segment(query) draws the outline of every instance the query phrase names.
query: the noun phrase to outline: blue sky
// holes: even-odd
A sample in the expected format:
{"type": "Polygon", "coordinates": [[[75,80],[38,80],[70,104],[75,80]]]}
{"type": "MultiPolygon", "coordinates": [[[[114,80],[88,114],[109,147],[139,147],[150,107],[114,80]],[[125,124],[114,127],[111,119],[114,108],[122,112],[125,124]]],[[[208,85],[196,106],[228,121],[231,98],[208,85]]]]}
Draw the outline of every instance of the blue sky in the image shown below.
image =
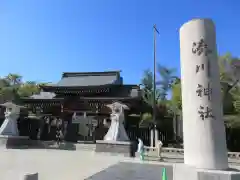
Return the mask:
{"type": "Polygon", "coordinates": [[[11,72],[21,74],[25,80],[32,80],[48,82],[55,82],[60,79],[62,72],[100,71],[113,70],[122,70],[125,84],[135,84],[139,83],[144,70],[153,66],[153,39],[152,27],[155,22],[161,34],[157,39],[157,61],[168,67],[175,67],[179,70],[179,29],[181,25],[192,18],[203,17],[211,18],[216,22],[217,32],[218,49],[220,53],[230,52],[235,56],[240,56],[239,42],[240,38],[240,0],[203,0],[199,1],[189,0],[102,0],[13,0],[0,0],[0,76],[4,76],[11,72]]]}

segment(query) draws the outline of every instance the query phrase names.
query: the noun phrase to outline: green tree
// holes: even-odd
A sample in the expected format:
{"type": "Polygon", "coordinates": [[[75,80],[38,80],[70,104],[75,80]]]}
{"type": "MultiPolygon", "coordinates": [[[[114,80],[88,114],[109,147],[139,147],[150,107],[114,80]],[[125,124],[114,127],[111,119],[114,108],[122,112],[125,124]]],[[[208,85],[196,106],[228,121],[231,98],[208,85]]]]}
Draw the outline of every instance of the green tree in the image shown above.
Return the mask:
{"type": "MultiPolygon", "coordinates": [[[[15,83],[17,82],[13,83],[13,77],[15,76],[9,74],[7,77],[3,78],[0,79],[0,103],[3,103],[7,101],[15,101],[13,100],[17,99],[16,88],[13,84],[17,84],[15,83]]],[[[18,76],[19,78],[21,77],[19,76],[18,76]]],[[[17,78],[17,75],[16,76],[17,78]]]]}
{"type": "Polygon", "coordinates": [[[17,92],[19,87],[21,86],[22,80],[22,76],[21,76],[18,74],[11,73],[6,76],[6,77],[1,79],[2,85],[0,91],[0,95],[1,103],[8,101],[17,101],[19,100],[19,96],[17,92]]]}
{"type": "Polygon", "coordinates": [[[141,83],[144,87],[144,89],[147,89],[151,91],[152,89],[153,91],[153,73],[149,70],[151,69],[148,69],[144,71],[143,77],[141,81],[141,83]]]}
{"type": "Polygon", "coordinates": [[[21,84],[22,82],[22,76],[18,74],[15,74],[11,73],[6,76],[6,80],[10,83],[10,85],[14,86],[18,85],[17,86],[21,84]]]}
{"type": "Polygon", "coordinates": [[[167,112],[166,108],[169,103],[168,99],[167,101],[167,96],[170,89],[171,89],[172,85],[176,79],[174,75],[175,71],[174,69],[169,69],[163,66],[159,65],[157,66],[158,70],[157,72],[160,80],[156,80],[156,91],[155,98],[154,100],[153,80],[153,74],[149,69],[144,71],[144,75],[141,81],[142,86],[143,84],[142,92],[142,96],[145,102],[150,108],[147,109],[145,113],[142,117],[142,122],[145,121],[152,122],[152,117],[153,103],[155,100],[156,108],[156,115],[158,120],[162,118],[167,112]]]}
{"type": "MultiPolygon", "coordinates": [[[[144,75],[141,81],[141,85],[143,85],[142,92],[142,96],[144,100],[148,105],[152,107],[153,105],[153,100],[154,102],[153,96],[154,98],[153,83],[153,73],[149,70],[145,70],[144,73],[144,75]]],[[[155,101],[156,104],[159,99],[160,97],[160,90],[156,88],[155,101]]]]}
{"type": "Polygon", "coordinates": [[[237,70],[233,65],[233,63],[240,60],[240,59],[234,57],[229,53],[224,54],[226,55],[221,56],[220,55],[218,59],[219,61],[220,73],[220,77],[222,88],[223,108],[224,114],[228,115],[231,114],[238,112],[236,108],[237,108],[235,104],[237,104],[239,100],[238,96],[240,95],[239,92],[239,78],[240,73],[235,70],[237,70]]]}
{"type": "Polygon", "coordinates": [[[34,94],[38,94],[40,91],[40,89],[37,83],[33,81],[29,81],[25,83],[24,83],[19,87],[18,92],[19,96],[22,97],[28,97],[34,94]]]}
{"type": "Polygon", "coordinates": [[[164,67],[164,66],[158,64],[157,69],[157,71],[160,77],[160,80],[157,81],[156,84],[159,88],[160,90],[160,99],[163,101],[167,100],[167,96],[177,78],[175,75],[176,69],[164,67]]]}
{"type": "Polygon", "coordinates": [[[181,86],[181,81],[180,79],[176,79],[175,83],[173,83],[171,91],[171,103],[174,107],[174,109],[179,110],[183,109],[182,108],[182,101],[181,86]]]}
{"type": "MultiPolygon", "coordinates": [[[[218,57],[218,60],[220,72],[220,80],[222,88],[223,109],[225,122],[228,127],[240,127],[240,95],[239,76],[240,72],[238,73],[234,73],[235,71],[234,67],[232,66],[232,62],[239,61],[240,59],[234,57],[229,53],[225,53],[227,54],[218,57]]],[[[171,103],[176,109],[176,110],[180,112],[182,106],[181,103],[181,80],[177,81],[173,84],[172,89],[171,103]]]]}
{"type": "Polygon", "coordinates": [[[0,103],[3,103],[7,101],[14,101],[17,103],[18,103],[21,97],[28,97],[34,94],[38,94],[40,91],[40,86],[48,84],[49,83],[38,83],[34,81],[30,81],[24,82],[22,80],[22,76],[14,73],[9,73],[6,77],[2,78],[0,78],[0,103]]]}

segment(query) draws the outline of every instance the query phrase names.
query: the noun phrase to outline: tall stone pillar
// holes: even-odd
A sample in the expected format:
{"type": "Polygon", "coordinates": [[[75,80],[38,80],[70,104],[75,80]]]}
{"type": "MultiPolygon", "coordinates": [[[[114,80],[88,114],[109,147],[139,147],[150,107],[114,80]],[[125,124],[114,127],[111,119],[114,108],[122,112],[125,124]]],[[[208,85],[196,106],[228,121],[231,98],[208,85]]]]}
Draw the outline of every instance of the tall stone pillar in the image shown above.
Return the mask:
{"type": "Polygon", "coordinates": [[[193,166],[197,168],[219,170],[228,169],[228,164],[226,142],[225,131],[222,108],[222,98],[220,86],[219,69],[217,57],[216,38],[214,23],[208,19],[194,19],[184,24],[180,29],[180,43],[181,65],[182,100],[183,112],[184,151],[184,161],[186,165],[193,166]]]}

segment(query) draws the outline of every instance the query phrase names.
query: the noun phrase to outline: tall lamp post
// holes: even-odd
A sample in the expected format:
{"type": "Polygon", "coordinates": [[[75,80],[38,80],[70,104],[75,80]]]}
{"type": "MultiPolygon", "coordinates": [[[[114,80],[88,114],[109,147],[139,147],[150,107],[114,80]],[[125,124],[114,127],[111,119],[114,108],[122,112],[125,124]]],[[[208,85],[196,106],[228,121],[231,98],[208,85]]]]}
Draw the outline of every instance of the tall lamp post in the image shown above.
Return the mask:
{"type": "Polygon", "coordinates": [[[157,146],[158,136],[158,132],[156,126],[156,96],[155,98],[156,94],[156,35],[159,34],[159,31],[158,31],[155,23],[153,27],[154,35],[154,57],[153,64],[154,62],[153,68],[154,66],[153,75],[153,100],[152,104],[153,108],[153,118],[154,128],[154,132],[155,146],[157,146]]]}

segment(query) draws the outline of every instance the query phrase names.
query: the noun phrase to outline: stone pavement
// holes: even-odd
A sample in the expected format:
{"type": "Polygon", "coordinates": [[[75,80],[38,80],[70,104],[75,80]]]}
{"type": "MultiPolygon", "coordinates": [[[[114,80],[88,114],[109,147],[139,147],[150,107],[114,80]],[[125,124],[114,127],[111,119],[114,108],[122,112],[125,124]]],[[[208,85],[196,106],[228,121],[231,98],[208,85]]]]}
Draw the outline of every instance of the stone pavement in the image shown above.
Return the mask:
{"type": "Polygon", "coordinates": [[[104,180],[108,178],[113,179],[115,174],[115,179],[122,180],[127,177],[127,180],[135,180],[132,178],[136,178],[140,179],[140,176],[147,177],[148,180],[155,180],[156,177],[160,180],[161,176],[162,167],[166,167],[168,175],[170,180],[172,171],[170,167],[169,169],[171,163],[147,161],[142,162],[137,158],[131,158],[120,156],[112,156],[105,154],[96,154],[91,151],[72,151],[58,150],[36,149],[24,149],[20,150],[8,149],[0,149],[0,180],[5,180],[6,175],[12,173],[16,174],[16,178],[13,180],[16,180],[18,172],[39,172],[39,180],[92,180],[98,180],[97,178],[104,177],[104,180]]]}
{"type": "Polygon", "coordinates": [[[112,166],[100,172],[99,172],[92,176],[84,180],[161,180],[162,172],[163,168],[165,167],[166,169],[168,180],[173,180],[173,167],[168,165],[151,164],[145,163],[139,163],[123,162],[119,162],[119,163],[112,166]]]}
{"type": "Polygon", "coordinates": [[[81,151],[72,151],[50,150],[43,150],[45,149],[37,150],[30,149],[18,150],[14,150],[11,149],[7,150],[0,150],[0,179],[5,180],[6,175],[12,173],[16,174],[16,180],[18,172],[39,172],[39,180],[82,180],[119,162],[124,157],[112,156],[106,156],[102,155],[97,157],[93,152],[81,151]]]}

